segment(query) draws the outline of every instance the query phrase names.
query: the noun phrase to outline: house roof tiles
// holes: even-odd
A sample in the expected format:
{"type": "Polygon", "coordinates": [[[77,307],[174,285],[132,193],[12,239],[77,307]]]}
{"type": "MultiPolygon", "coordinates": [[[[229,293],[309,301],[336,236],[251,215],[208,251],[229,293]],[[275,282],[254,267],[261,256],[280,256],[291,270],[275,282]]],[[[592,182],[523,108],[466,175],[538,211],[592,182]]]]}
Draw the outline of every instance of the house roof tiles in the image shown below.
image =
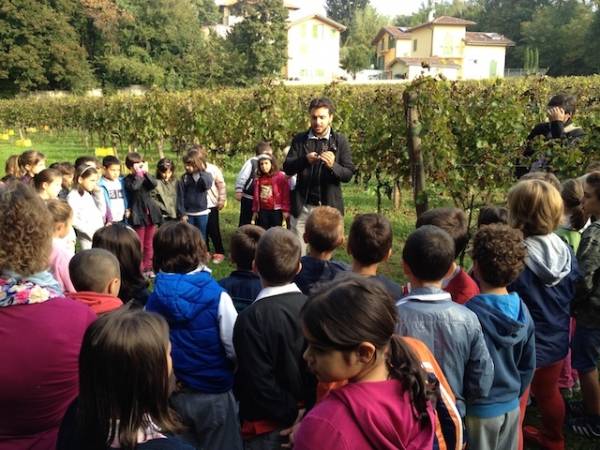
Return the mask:
{"type": "Polygon", "coordinates": [[[399,27],[391,26],[386,26],[381,28],[376,36],[372,41],[371,44],[374,45],[387,33],[396,39],[407,39],[407,40],[411,39],[411,35],[399,27]]]}
{"type": "Polygon", "coordinates": [[[345,31],[346,27],[340,23],[337,22],[327,17],[323,16],[319,14],[309,14],[309,15],[298,18],[294,20],[288,24],[288,28],[289,28],[295,25],[311,19],[316,19],[325,23],[341,32],[345,31]]]}
{"type": "Polygon", "coordinates": [[[466,45],[504,46],[514,46],[515,44],[513,41],[500,34],[496,33],[486,32],[466,32],[465,41],[466,45]]]}
{"type": "Polygon", "coordinates": [[[458,26],[469,26],[477,24],[475,22],[459,18],[447,16],[440,16],[427,23],[421,24],[411,28],[408,30],[409,32],[418,29],[435,25],[458,26]]]}

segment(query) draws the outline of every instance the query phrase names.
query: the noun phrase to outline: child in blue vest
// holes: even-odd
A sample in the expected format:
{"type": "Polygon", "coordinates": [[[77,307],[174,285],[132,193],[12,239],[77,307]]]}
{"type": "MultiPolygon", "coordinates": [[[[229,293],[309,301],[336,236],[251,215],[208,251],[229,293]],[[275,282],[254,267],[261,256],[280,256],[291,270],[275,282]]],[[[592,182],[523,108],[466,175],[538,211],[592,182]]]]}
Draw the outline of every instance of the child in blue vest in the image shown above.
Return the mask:
{"type": "Polygon", "coordinates": [[[178,389],[171,398],[171,404],[190,430],[183,437],[198,448],[242,450],[236,402],[232,392],[234,378],[233,370],[236,357],[232,342],[233,328],[238,315],[231,298],[214,279],[205,264],[208,258],[208,251],[197,227],[183,222],[168,222],[159,228],[155,238],[154,268],[156,272],[155,289],[148,301],[145,309],[162,314],[169,324],[174,374],[178,382],[178,389]]]}

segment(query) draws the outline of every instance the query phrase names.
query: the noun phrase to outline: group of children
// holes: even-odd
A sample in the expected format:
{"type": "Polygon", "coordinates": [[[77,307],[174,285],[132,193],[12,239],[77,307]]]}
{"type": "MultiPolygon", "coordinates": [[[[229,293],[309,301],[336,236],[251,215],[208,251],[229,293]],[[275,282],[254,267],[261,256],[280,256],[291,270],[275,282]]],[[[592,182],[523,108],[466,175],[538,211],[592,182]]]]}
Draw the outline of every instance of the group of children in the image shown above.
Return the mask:
{"type": "MultiPolygon", "coordinates": [[[[26,243],[15,239],[0,242],[0,329],[18,326],[16,309],[54,306],[84,305],[99,317],[94,321],[87,316],[68,332],[82,334],[78,361],[72,350],[78,339],[70,338],[69,368],[80,375],[59,378],[72,384],[61,392],[60,407],[23,399],[23,411],[52,410],[53,420],[43,422],[47,448],[134,449],[280,449],[283,444],[298,449],[463,449],[522,449],[524,440],[552,450],[564,449],[565,402],[558,385],[572,389],[578,376],[584,402],[569,402],[569,426],[578,434],[600,437],[600,388],[596,366],[600,357],[600,221],[600,171],[560,184],[550,174],[527,174],[508,192],[507,207],[483,207],[471,244],[466,213],[456,208],[436,208],[421,215],[402,249],[402,266],[407,282],[403,285],[377,272],[392,254],[393,228],[383,215],[372,213],[357,215],[350,226],[346,246],[352,264],[332,260],[336,250],[346,243],[343,217],[335,207],[315,206],[307,220],[303,238],[309,250],[305,256],[297,236],[281,226],[289,209],[289,180],[279,172],[264,143],[257,151],[252,204],[259,225],[241,225],[231,236],[230,253],[237,270],[218,282],[207,267],[211,257],[206,243],[211,227],[218,229],[218,213],[226,199],[222,171],[208,163],[205,149],[195,146],[183,158],[185,173],[176,183],[173,161],[161,160],[154,178],[139,153],[129,153],[124,163],[130,174],[121,178],[119,159],[106,156],[101,173],[93,157],[76,161],[71,190],[67,163],[45,170],[44,155],[30,151],[17,158],[20,169],[0,190],[4,218],[0,222],[0,232],[30,238],[26,243]],[[528,403],[535,403],[542,418],[539,428],[522,425],[528,403]],[[456,261],[468,248],[474,264],[469,274],[456,261]],[[81,251],[73,256],[74,244],[68,234],[73,223],[81,251]],[[156,272],[151,294],[144,272],[156,272]],[[39,210],[25,215],[23,199],[39,210]],[[43,213],[53,221],[47,225],[34,222],[43,213]]],[[[25,414],[0,419],[0,448],[28,448],[37,425],[25,414]]],[[[52,391],[52,379],[41,384],[41,394],[52,391]]],[[[248,189],[243,182],[236,190],[243,202],[248,189]]],[[[13,369],[16,374],[37,369],[29,365],[13,369]]],[[[53,330],[38,338],[52,341],[53,330]]],[[[46,402],[59,402],[49,394],[46,402]]]]}

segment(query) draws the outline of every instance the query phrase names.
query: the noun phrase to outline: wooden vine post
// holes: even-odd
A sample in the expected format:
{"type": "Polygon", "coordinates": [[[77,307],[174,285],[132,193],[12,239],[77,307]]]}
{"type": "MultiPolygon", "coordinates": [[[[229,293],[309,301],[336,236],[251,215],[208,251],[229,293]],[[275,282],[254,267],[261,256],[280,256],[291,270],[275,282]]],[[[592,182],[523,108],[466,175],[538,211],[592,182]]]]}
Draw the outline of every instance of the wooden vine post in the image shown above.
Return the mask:
{"type": "Polygon", "coordinates": [[[422,126],[421,126],[419,114],[417,106],[417,94],[409,89],[404,91],[403,96],[406,124],[407,136],[413,193],[417,217],[428,210],[428,200],[425,188],[425,173],[424,168],[420,134],[422,126]]]}

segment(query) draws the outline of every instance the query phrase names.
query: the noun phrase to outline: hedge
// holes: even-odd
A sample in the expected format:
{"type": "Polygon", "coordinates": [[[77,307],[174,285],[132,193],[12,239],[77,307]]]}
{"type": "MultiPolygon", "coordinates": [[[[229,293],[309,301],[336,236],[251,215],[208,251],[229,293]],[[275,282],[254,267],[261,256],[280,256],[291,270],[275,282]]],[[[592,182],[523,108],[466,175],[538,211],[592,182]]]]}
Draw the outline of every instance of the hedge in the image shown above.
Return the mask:
{"type": "Polygon", "coordinates": [[[145,151],[156,151],[169,144],[180,150],[195,141],[214,149],[223,158],[239,152],[250,153],[259,140],[270,140],[276,149],[284,149],[295,133],[308,127],[307,105],[312,97],[324,95],[333,99],[336,105],[335,128],[349,137],[361,179],[377,179],[378,186],[390,187],[410,180],[410,168],[406,146],[407,132],[402,95],[405,89],[415,90],[422,126],[410,131],[421,136],[430,196],[439,193],[451,196],[459,205],[487,201],[499,188],[503,189],[513,182],[513,165],[524,145],[529,129],[545,118],[546,104],[553,93],[564,92],[578,96],[578,108],[574,122],[586,129],[587,137],[575,148],[540,143],[538,152],[551,153],[555,169],[565,176],[579,175],[589,162],[600,158],[600,76],[564,78],[533,78],[454,82],[430,78],[420,78],[409,84],[377,85],[364,86],[335,84],[324,87],[289,87],[268,83],[247,89],[200,90],[174,93],[150,91],[144,96],[114,96],[98,98],[75,97],[51,98],[34,97],[0,100],[0,126],[18,128],[26,134],[26,128],[47,126],[56,131],[77,129],[87,133],[96,144],[117,146],[121,151],[133,148],[145,151]]]}

